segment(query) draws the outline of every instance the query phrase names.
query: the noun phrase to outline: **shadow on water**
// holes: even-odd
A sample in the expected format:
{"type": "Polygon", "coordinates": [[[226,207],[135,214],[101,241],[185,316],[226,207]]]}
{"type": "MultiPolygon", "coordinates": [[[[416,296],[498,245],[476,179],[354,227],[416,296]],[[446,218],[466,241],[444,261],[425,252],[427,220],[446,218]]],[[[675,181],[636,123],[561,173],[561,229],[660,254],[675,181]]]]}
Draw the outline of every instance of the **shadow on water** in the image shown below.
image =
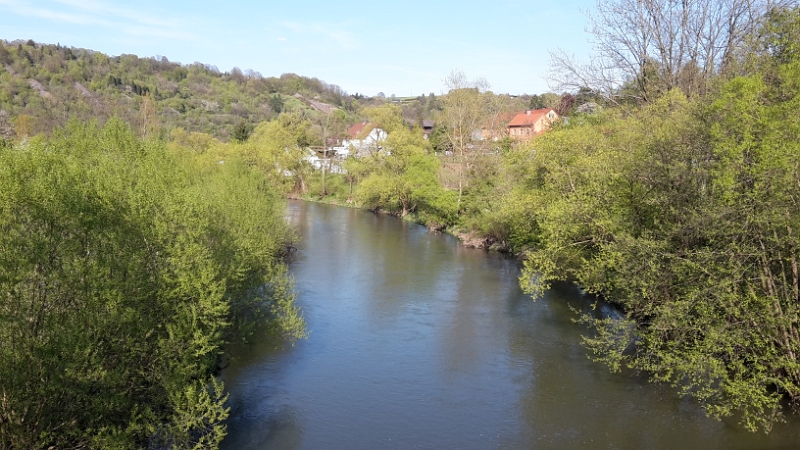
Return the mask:
{"type": "Polygon", "coordinates": [[[461,247],[453,236],[429,234],[425,228],[393,218],[345,208],[293,202],[286,216],[303,238],[289,261],[311,336],[293,347],[268,339],[230,349],[231,365],[221,373],[230,394],[229,434],[223,449],[488,449],[769,449],[800,449],[800,427],[794,417],[768,435],[747,433],[734,423],[708,420],[693,401],[678,398],[669,387],[650,384],[644,376],[630,372],[610,374],[605,366],[589,361],[580,337],[588,331],[573,322],[575,315],[568,307],[589,312],[592,301],[573,287],[560,284],[535,303],[519,290],[519,262],[504,256],[461,247]]]}
{"type": "Polygon", "coordinates": [[[230,345],[227,351],[231,362],[229,367],[224,370],[223,378],[226,383],[226,388],[231,394],[228,403],[230,414],[227,421],[228,435],[222,447],[231,449],[246,448],[268,448],[270,442],[281,441],[281,448],[290,449],[301,448],[302,438],[302,429],[300,417],[287,396],[286,371],[297,348],[287,345],[272,336],[266,335],[260,339],[255,335],[249,344],[230,345]]]}

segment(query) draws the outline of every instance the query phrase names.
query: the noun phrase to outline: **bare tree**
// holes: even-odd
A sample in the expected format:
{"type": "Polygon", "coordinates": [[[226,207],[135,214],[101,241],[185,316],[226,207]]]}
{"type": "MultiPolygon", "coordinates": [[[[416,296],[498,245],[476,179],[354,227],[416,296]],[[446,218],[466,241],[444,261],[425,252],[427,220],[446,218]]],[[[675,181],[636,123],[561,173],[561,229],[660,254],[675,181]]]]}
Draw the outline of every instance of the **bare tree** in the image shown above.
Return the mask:
{"type": "Polygon", "coordinates": [[[591,23],[588,31],[593,37],[594,53],[587,62],[581,63],[573,56],[559,49],[550,53],[550,83],[559,91],[590,88],[613,102],[628,96],[647,103],[670,89],[679,88],[688,94],[703,93],[712,77],[726,72],[736,51],[756,28],[760,19],[770,10],[795,4],[798,0],[597,0],[595,11],[588,15],[591,23]]]}
{"type": "Polygon", "coordinates": [[[483,129],[487,131],[485,138],[491,141],[498,140],[508,135],[507,125],[511,117],[511,112],[514,107],[509,96],[505,95],[499,95],[488,92],[484,94],[484,114],[483,129]]]}
{"type": "MultiPolygon", "coordinates": [[[[10,116],[5,110],[0,110],[0,148],[2,148],[6,142],[10,142],[14,139],[15,135],[13,124],[11,123],[10,116]]],[[[2,46],[1,42],[0,46],[2,46]]]]}
{"type": "Polygon", "coordinates": [[[156,133],[160,127],[155,104],[148,92],[142,96],[139,111],[139,122],[141,131],[141,135],[143,138],[150,137],[156,133]]]}
{"type": "Polygon", "coordinates": [[[462,71],[453,71],[444,81],[448,93],[443,98],[444,108],[440,116],[447,141],[450,143],[458,164],[459,185],[458,208],[460,204],[464,185],[464,170],[467,163],[467,158],[474,152],[476,140],[475,134],[480,132],[486,118],[486,112],[484,108],[484,101],[482,93],[488,88],[488,82],[484,79],[468,80],[462,71]]]}

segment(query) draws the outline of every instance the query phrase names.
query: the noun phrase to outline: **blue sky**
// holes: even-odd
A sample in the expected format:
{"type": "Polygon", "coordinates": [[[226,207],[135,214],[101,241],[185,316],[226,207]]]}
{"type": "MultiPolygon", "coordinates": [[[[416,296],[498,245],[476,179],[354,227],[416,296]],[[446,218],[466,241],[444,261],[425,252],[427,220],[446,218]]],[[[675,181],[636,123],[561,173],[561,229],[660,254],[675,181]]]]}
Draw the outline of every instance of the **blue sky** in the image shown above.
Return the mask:
{"type": "Polygon", "coordinates": [[[266,77],[291,72],[337,84],[350,93],[412,95],[443,92],[443,79],[453,70],[461,70],[470,78],[485,77],[495,92],[517,94],[546,92],[547,50],[560,47],[579,56],[589,55],[586,14],[595,0],[504,1],[380,2],[342,0],[337,2],[303,1],[243,1],[173,0],[125,2],[114,0],[0,0],[0,39],[25,39],[92,49],[112,55],[164,56],[182,63],[200,62],[217,66],[223,72],[236,67],[258,71],[266,77]]]}

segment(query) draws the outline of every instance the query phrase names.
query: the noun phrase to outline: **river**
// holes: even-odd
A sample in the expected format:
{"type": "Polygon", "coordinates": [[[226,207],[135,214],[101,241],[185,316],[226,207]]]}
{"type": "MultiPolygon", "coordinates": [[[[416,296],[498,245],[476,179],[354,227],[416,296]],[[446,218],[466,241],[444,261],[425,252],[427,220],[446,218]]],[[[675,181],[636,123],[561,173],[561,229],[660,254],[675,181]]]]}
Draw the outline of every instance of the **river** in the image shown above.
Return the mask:
{"type": "Polygon", "coordinates": [[[771,434],[745,432],[733,419],[721,422],[706,418],[694,400],[679,398],[669,387],[647,383],[646,377],[630,372],[610,374],[605,366],[590,361],[580,339],[585,329],[571,321],[575,316],[570,307],[591,312],[591,301],[569,286],[559,286],[534,303],[518,286],[519,262],[504,255],[464,248],[452,236],[429,233],[426,228],[383,215],[314,203],[290,202],[287,215],[303,239],[289,263],[311,335],[292,346],[267,338],[227,349],[232,362],[221,374],[230,393],[228,433],[222,449],[800,449],[800,421],[791,416],[787,424],[777,424],[771,434]]]}

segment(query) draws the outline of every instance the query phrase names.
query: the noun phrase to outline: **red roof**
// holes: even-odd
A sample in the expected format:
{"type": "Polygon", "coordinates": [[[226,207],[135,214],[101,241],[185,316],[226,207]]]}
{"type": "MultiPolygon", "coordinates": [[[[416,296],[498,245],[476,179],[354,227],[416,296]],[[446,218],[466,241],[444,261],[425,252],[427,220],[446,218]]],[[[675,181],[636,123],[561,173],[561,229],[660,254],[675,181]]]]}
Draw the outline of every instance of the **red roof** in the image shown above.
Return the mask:
{"type": "Polygon", "coordinates": [[[354,125],[349,128],[347,132],[349,136],[353,139],[356,139],[358,135],[368,124],[368,122],[362,122],[354,125]]]}
{"type": "Polygon", "coordinates": [[[509,122],[508,127],[521,127],[532,126],[542,118],[553,110],[549,108],[544,108],[535,110],[522,112],[515,115],[513,119],[509,122]]]}

